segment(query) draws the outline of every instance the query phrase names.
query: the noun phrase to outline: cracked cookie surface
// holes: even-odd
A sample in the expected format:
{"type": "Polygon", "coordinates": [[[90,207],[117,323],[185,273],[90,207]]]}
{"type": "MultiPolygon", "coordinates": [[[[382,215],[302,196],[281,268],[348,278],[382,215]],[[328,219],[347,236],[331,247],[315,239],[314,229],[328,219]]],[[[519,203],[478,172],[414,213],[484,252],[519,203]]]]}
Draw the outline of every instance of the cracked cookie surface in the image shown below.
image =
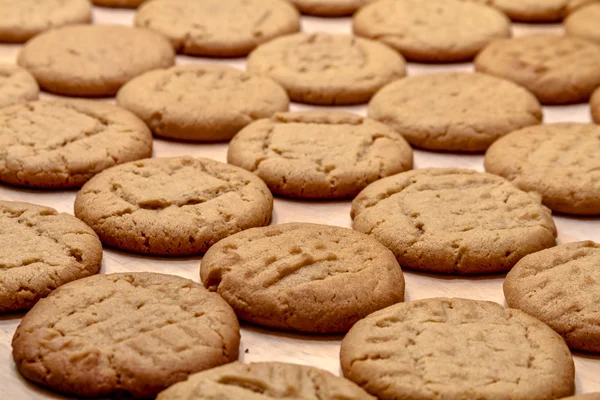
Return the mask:
{"type": "Polygon", "coordinates": [[[146,122],[155,135],[184,140],[215,141],[230,139],[242,128],[256,119],[267,118],[280,111],[288,111],[289,99],[284,89],[269,78],[248,74],[230,67],[204,64],[196,65],[185,65],[151,71],[136,78],[126,84],[117,94],[117,103],[133,112],[146,122]]]}
{"type": "Polygon", "coordinates": [[[483,151],[498,138],[515,130],[542,122],[542,108],[534,95],[513,82],[479,73],[457,73],[430,74],[406,78],[387,85],[372,98],[368,108],[368,116],[386,124],[402,135],[412,144],[419,147],[434,150],[464,151],[473,152],[483,151]]]}
{"type": "Polygon", "coordinates": [[[42,88],[50,92],[71,96],[94,97],[114,95],[123,84],[136,76],[153,69],[172,66],[175,61],[174,51],[168,40],[161,35],[150,30],[119,25],[77,25],[55,29],[41,34],[26,43],[19,54],[17,60],[18,64],[32,73],[42,88]]]}
{"type": "Polygon", "coordinates": [[[342,368],[345,377],[360,384],[365,390],[382,400],[403,399],[465,399],[516,400],[551,399],[574,394],[574,363],[568,348],[561,337],[546,325],[518,310],[507,309],[496,303],[463,299],[428,299],[397,304],[374,313],[354,325],[342,342],[340,355],[342,368]]]}
{"type": "Polygon", "coordinates": [[[31,102],[6,108],[0,110],[0,181],[15,185],[42,188],[75,188],[81,186],[94,175],[109,167],[131,161],[150,157],[152,153],[152,134],[143,122],[126,110],[109,104],[84,100],[56,100],[31,102]]]}
{"type": "Polygon", "coordinates": [[[67,25],[92,22],[92,8],[88,0],[0,0],[0,14],[2,18],[0,21],[0,42],[13,42],[18,43],[23,42],[40,33],[47,30],[67,25]]]}
{"type": "Polygon", "coordinates": [[[39,93],[39,87],[33,76],[26,70],[13,64],[0,63],[0,108],[2,108],[21,103],[38,99],[39,93]]]}
{"type": "Polygon", "coordinates": [[[570,348],[586,351],[600,352],[600,322],[598,318],[600,314],[600,244],[588,241],[561,245],[529,255],[518,262],[508,274],[504,282],[504,293],[509,307],[519,309],[547,324],[565,339],[570,348]]]}
{"type": "Polygon", "coordinates": [[[354,323],[372,312],[403,300],[405,284],[403,274],[393,254],[373,238],[349,229],[324,225],[301,223],[289,223],[244,231],[220,241],[206,253],[201,263],[200,276],[205,287],[220,294],[234,309],[239,318],[256,324],[274,328],[307,332],[346,332],[354,323]]]}
{"type": "Polygon", "coordinates": [[[378,40],[397,50],[409,60],[427,62],[453,62],[470,60],[488,43],[496,39],[511,37],[511,21],[502,13],[496,9],[479,4],[457,0],[429,0],[425,2],[418,0],[381,0],[362,7],[353,17],[353,30],[356,35],[378,40]]]}
{"type": "Polygon", "coordinates": [[[227,236],[252,227],[263,226],[269,223],[273,204],[272,196],[265,184],[252,173],[237,167],[204,158],[174,157],[141,160],[117,166],[104,171],[87,182],[77,195],[75,202],[75,214],[95,230],[104,244],[131,251],[160,255],[188,255],[204,252],[213,244],[227,236]]]}
{"type": "Polygon", "coordinates": [[[329,199],[353,197],[372,181],[413,168],[413,151],[402,136],[379,122],[350,113],[334,111],[306,111],[308,112],[278,113],[271,118],[257,121],[240,131],[230,143],[228,150],[228,162],[251,171],[263,179],[274,193],[292,197],[329,199]]]}
{"type": "Polygon", "coordinates": [[[246,364],[235,362],[190,376],[187,381],[176,384],[159,394],[156,400],[268,400],[272,399],[283,400],[376,400],[371,396],[353,382],[317,368],[302,365],[274,362],[265,362],[246,364]]]}
{"type": "Polygon", "coordinates": [[[92,276],[63,286],[35,305],[23,319],[12,340],[13,357],[21,373],[30,380],[64,393],[80,396],[113,396],[127,393],[137,397],[152,397],[172,384],[184,380],[191,374],[237,360],[240,338],[239,325],[231,308],[217,295],[209,292],[193,281],[176,276],[152,273],[125,273],[92,276]]]}
{"type": "Polygon", "coordinates": [[[351,15],[362,6],[374,0],[291,0],[292,3],[304,14],[327,17],[351,16],[351,15]]]}
{"type": "Polygon", "coordinates": [[[529,90],[539,99],[542,104],[567,104],[587,101],[594,89],[600,85],[600,71],[597,67],[600,62],[600,45],[578,37],[539,34],[509,39],[498,40],[488,45],[484,50],[479,53],[474,62],[476,71],[511,80],[529,90]]]}
{"type": "Polygon", "coordinates": [[[303,103],[328,105],[339,104],[355,104],[367,102],[382,86],[406,75],[405,61],[400,55],[390,48],[376,41],[349,35],[318,33],[298,33],[277,38],[260,46],[251,53],[247,62],[247,71],[270,77],[283,86],[292,100],[303,103]]]}
{"type": "Polygon", "coordinates": [[[525,191],[534,191],[540,194],[545,205],[554,211],[578,215],[600,215],[600,209],[600,147],[600,126],[594,124],[556,123],[526,128],[512,133],[500,139],[489,148],[485,157],[485,168],[488,172],[499,175],[509,180],[516,186],[525,191]]]}
{"type": "Polygon", "coordinates": [[[97,273],[100,267],[102,255],[102,245],[93,230],[76,218],[68,214],[60,213],[51,208],[27,203],[0,201],[0,312],[14,311],[31,308],[39,299],[45,297],[53,290],[66,283],[97,273]]]}
{"type": "Polygon", "coordinates": [[[135,18],[135,24],[161,33],[170,39],[177,52],[190,55],[224,57],[241,57],[246,55],[257,46],[278,36],[300,31],[300,17],[298,11],[287,1],[277,0],[155,0],[140,7],[135,18]]]}
{"type": "Polygon", "coordinates": [[[489,273],[509,270],[517,261],[526,255],[555,245],[556,229],[550,210],[543,206],[538,196],[520,190],[503,178],[490,174],[477,172],[472,170],[433,168],[406,172],[379,180],[366,187],[353,201],[351,213],[354,229],[372,235],[393,252],[402,267],[434,272],[466,274],[489,273]]]}

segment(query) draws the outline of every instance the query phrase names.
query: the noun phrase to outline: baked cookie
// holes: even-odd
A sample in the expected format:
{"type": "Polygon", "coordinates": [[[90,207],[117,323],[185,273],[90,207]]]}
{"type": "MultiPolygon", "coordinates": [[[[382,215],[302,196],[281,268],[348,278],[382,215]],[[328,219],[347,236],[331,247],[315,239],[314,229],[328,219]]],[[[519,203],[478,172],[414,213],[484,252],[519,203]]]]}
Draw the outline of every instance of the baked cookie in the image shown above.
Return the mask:
{"type": "Polygon", "coordinates": [[[54,100],[31,102],[0,109],[0,181],[15,185],[42,188],[75,188],[80,187],[93,176],[104,169],[127,162],[150,157],[152,153],[152,135],[144,123],[128,111],[116,106],[106,103],[87,100],[54,100]]]}
{"type": "Polygon", "coordinates": [[[519,309],[547,324],[564,338],[569,347],[580,350],[596,352],[600,352],[600,322],[597,317],[600,312],[600,245],[590,241],[565,244],[529,255],[520,260],[507,275],[503,286],[508,306],[519,309]]]}
{"type": "Polygon", "coordinates": [[[558,123],[526,128],[509,134],[492,145],[485,155],[485,168],[487,172],[502,176],[524,191],[532,191],[540,194],[545,205],[554,211],[578,215],[600,215],[600,209],[600,147],[600,126],[592,124],[564,123],[558,123]]]}
{"type": "Polygon", "coordinates": [[[179,65],[168,69],[159,69],[148,72],[130,81],[118,92],[117,103],[133,112],[146,122],[155,135],[183,140],[210,141],[228,140],[242,128],[254,120],[269,117],[279,111],[287,111],[289,107],[289,99],[284,89],[268,78],[248,74],[231,67],[207,64],[179,65]]]}
{"type": "Polygon", "coordinates": [[[19,43],[24,42],[41,32],[61,26],[83,23],[90,23],[92,20],[92,8],[89,0],[0,0],[0,42],[10,42],[19,43]]]}
{"type": "Polygon", "coordinates": [[[503,135],[527,126],[540,124],[542,120],[542,109],[540,104],[530,92],[514,83],[506,80],[479,73],[450,72],[414,76],[394,82],[386,86],[375,95],[369,104],[368,113],[370,117],[385,123],[402,135],[412,144],[419,147],[434,150],[477,152],[486,150],[490,144],[503,135]]]}
{"type": "Polygon", "coordinates": [[[421,0],[379,0],[363,7],[353,16],[353,29],[355,34],[372,39],[377,39],[397,50],[409,60],[428,62],[452,62],[470,60],[488,43],[494,39],[511,37],[510,21],[504,14],[493,8],[471,2],[456,0],[429,0],[425,2],[421,0]]]}
{"type": "Polygon", "coordinates": [[[114,95],[123,84],[132,78],[152,69],[171,66],[175,60],[174,51],[168,40],[159,34],[146,29],[136,28],[120,25],[77,25],[52,30],[39,35],[27,42],[19,54],[17,63],[32,73],[42,88],[50,92],[71,96],[93,97],[114,95]]]}
{"type": "Polygon", "coordinates": [[[360,384],[365,390],[382,400],[403,399],[434,399],[542,400],[571,395],[574,391],[574,365],[572,357],[562,338],[543,323],[518,310],[506,309],[497,303],[462,299],[447,299],[436,298],[397,304],[374,313],[354,325],[342,342],[340,355],[342,369],[345,377],[360,384]]]}
{"type": "Polygon", "coordinates": [[[91,0],[94,5],[106,7],[119,8],[136,8],[147,0],[91,0]]]}
{"type": "Polygon", "coordinates": [[[348,35],[321,33],[300,33],[277,38],[260,46],[250,54],[247,64],[247,71],[268,76],[281,84],[287,91],[292,100],[303,103],[328,105],[339,104],[353,104],[367,102],[377,90],[388,83],[405,76],[405,61],[399,54],[381,43],[348,35]]]}
{"type": "Polygon", "coordinates": [[[359,7],[374,0],[290,0],[298,9],[298,10],[304,14],[325,17],[339,17],[352,15],[359,7]]]}
{"type": "Polygon", "coordinates": [[[155,0],[140,7],[135,18],[135,25],[155,30],[169,38],[177,52],[191,55],[221,57],[241,57],[246,55],[257,46],[278,36],[300,31],[300,17],[298,11],[286,0],[155,0]]]}
{"type": "Polygon", "coordinates": [[[177,276],[153,273],[121,273],[88,277],[62,286],[40,301],[28,312],[15,332],[12,342],[14,360],[21,373],[30,380],[63,393],[86,397],[111,397],[128,393],[136,397],[153,397],[172,384],[184,380],[191,374],[237,360],[240,340],[239,324],[231,308],[218,295],[209,292],[195,282],[177,276]]]}
{"type": "Polygon", "coordinates": [[[577,8],[594,0],[497,0],[468,0],[489,5],[494,7],[502,11],[514,21],[525,22],[560,22],[564,17],[577,8]]]}
{"type": "Polygon", "coordinates": [[[220,294],[233,308],[240,319],[256,324],[279,329],[318,333],[345,332],[357,321],[375,311],[403,300],[405,283],[402,272],[393,254],[373,238],[350,229],[324,225],[301,223],[290,223],[247,230],[222,240],[209,249],[201,262],[200,277],[205,287],[220,294]]]}
{"type": "Polygon", "coordinates": [[[599,124],[600,124],[600,87],[596,90],[595,90],[590,100],[590,104],[592,116],[595,122],[599,124]]]}
{"type": "Polygon", "coordinates": [[[192,375],[185,382],[181,382],[172,386],[158,395],[157,400],[208,400],[212,399],[231,400],[305,399],[334,400],[376,400],[354,383],[323,370],[309,366],[274,362],[263,362],[246,365],[238,362],[234,362],[226,365],[192,375]]]}
{"type": "Polygon", "coordinates": [[[174,157],[141,160],[113,167],[97,175],[84,185],[75,200],[75,214],[95,230],[104,244],[131,251],[159,255],[189,255],[204,252],[213,244],[225,237],[246,229],[269,224],[273,202],[272,196],[265,184],[253,174],[240,168],[204,158],[174,157]]]}
{"type": "Polygon", "coordinates": [[[583,102],[588,100],[593,90],[600,85],[600,45],[584,39],[566,36],[546,35],[541,34],[495,41],[488,45],[475,59],[475,70],[511,80],[528,89],[544,104],[563,104],[583,102]]]}
{"type": "Polygon", "coordinates": [[[36,81],[30,73],[22,68],[12,64],[8,64],[0,63],[0,108],[29,101],[38,99],[39,93],[39,87],[36,81]]]}
{"type": "Polygon", "coordinates": [[[556,229],[550,212],[535,195],[523,192],[501,177],[471,170],[432,168],[406,172],[382,179],[368,186],[353,200],[351,212],[354,229],[372,235],[394,253],[401,266],[423,271],[465,274],[488,273],[508,270],[520,259],[526,255],[555,245],[556,229]]]}
{"type": "Polygon", "coordinates": [[[0,201],[0,312],[12,311],[31,308],[39,299],[44,297],[59,286],[74,280],[98,273],[102,256],[102,245],[93,230],[76,218],[68,214],[60,213],[51,208],[25,203],[5,201],[0,201]]]}
{"type": "Polygon", "coordinates": [[[579,9],[567,17],[564,23],[565,31],[567,35],[577,36],[600,43],[600,2],[597,2],[579,9]]]}
{"type": "Polygon", "coordinates": [[[268,119],[262,119],[251,124],[238,133],[231,142],[228,149],[228,162],[254,172],[268,185],[272,192],[289,197],[328,199],[353,197],[370,183],[378,179],[411,169],[413,164],[413,151],[402,136],[379,122],[353,114],[337,111],[308,111],[304,112],[279,113],[268,119]]]}

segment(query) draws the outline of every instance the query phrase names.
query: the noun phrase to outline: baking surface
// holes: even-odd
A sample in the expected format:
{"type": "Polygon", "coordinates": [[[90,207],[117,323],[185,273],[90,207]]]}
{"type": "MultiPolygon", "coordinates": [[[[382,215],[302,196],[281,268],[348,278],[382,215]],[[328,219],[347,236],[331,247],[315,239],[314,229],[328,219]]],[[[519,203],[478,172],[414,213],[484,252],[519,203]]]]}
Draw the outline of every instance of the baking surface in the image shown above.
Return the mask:
{"type": "MultiPolygon", "coordinates": [[[[279,361],[312,365],[340,375],[339,347],[342,336],[314,336],[277,332],[242,324],[242,336],[240,352],[240,362],[279,361]]],[[[406,301],[434,297],[460,297],[492,301],[505,304],[502,290],[503,274],[470,278],[432,275],[404,270],[406,281],[406,301]]],[[[66,398],[27,382],[18,372],[12,360],[11,351],[12,336],[24,313],[0,314],[0,399],[57,399],[66,398]]],[[[101,273],[132,271],[146,271],[175,274],[198,281],[201,257],[185,258],[159,258],[130,254],[112,249],[105,249],[101,273]]],[[[351,227],[350,201],[310,202],[276,198],[272,223],[309,222],[351,227]]],[[[61,212],[72,213],[76,191],[34,191],[0,185],[0,199],[29,202],[53,207],[61,212]]],[[[186,155],[207,157],[226,163],[227,144],[223,143],[215,144],[194,144],[173,142],[155,139],[153,157],[186,155]]],[[[559,233],[558,243],[586,240],[600,241],[600,218],[577,218],[554,216],[559,233]]],[[[483,170],[483,155],[463,155],[436,153],[416,150],[415,155],[415,168],[440,167],[456,167],[483,170]]],[[[600,356],[575,352],[574,356],[576,367],[576,385],[578,393],[600,392],[600,356]]],[[[592,122],[588,105],[569,106],[544,106],[544,123],[564,121],[579,122],[592,122]]],[[[303,32],[323,31],[345,33],[351,33],[351,22],[349,18],[329,19],[303,17],[303,32]]],[[[94,22],[132,24],[134,11],[94,8],[94,22]]],[[[473,64],[433,65],[408,64],[408,75],[456,70],[471,71],[473,64]]],[[[514,25],[514,36],[538,32],[563,33],[560,25],[519,25],[514,25]]],[[[204,62],[216,62],[244,68],[244,59],[214,60],[178,56],[177,63],[204,62]]],[[[21,46],[0,44],[0,62],[13,62],[21,46]]],[[[366,106],[335,108],[365,115],[366,106]]],[[[292,104],[291,111],[314,109],[319,107],[292,104]]]]}

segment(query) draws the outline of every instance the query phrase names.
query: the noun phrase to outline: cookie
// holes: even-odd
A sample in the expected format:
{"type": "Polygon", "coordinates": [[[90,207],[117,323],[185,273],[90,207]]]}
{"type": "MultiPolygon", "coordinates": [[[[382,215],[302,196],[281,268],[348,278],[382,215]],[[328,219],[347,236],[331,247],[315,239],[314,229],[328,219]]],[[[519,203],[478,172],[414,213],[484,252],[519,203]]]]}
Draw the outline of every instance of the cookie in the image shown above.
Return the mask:
{"type": "Polygon", "coordinates": [[[600,87],[596,90],[595,90],[590,100],[590,104],[592,116],[595,122],[599,124],[600,124],[600,87]]]}
{"type": "Polygon", "coordinates": [[[394,253],[401,266],[423,271],[465,274],[488,273],[508,270],[520,259],[526,255],[555,245],[556,229],[549,210],[541,204],[539,197],[522,191],[501,177],[472,170],[433,168],[406,172],[382,179],[366,187],[352,202],[351,215],[354,229],[372,235],[394,253]]]}
{"type": "Polygon", "coordinates": [[[135,252],[159,255],[189,255],[204,252],[213,244],[225,237],[246,229],[269,224],[273,202],[272,196],[265,184],[253,174],[240,168],[204,158],[173,157],[141,160],[124,164],[108,169],[97,175],[84,185],[77,195],[75,202],[75,214],[95,230],[104,244],[135,252]]]}
{"type": "Polygon", "coordinates": [[[597,285],[600,281],[600,245],[590,241],[565,244],[529,255],[520,260],[507,275],[503,287],[507,303],[510,307],[519,309],[547,324],[564,338],[570,348],[586,351],[600,352],[600,322],[597,317],[600,312],[600,289],[597,285]]]}
{"type": "Polygon", "coordinates": [[[121,8],[136,8],[147,0],[91,0],[93,4],[104,7],[121,8]]]}
{"type": "Polygon", "coordinates": [[[363,5],[374,0],[290,0],[303,14],[326,17],[339,17],[351,15],[363,5]]]}
{"type": "Polygon", "coordinates": [[[217,295],[209,292],[195,282],[177,276],[153,273],[120,273],[88,277],[62,286],[40,301],[27,313],[18,327],[12,340],[13,358],[19,370],[27,379],[66,394],[88,397],[110,397],[127,394],[137,397],[153,397],[172,384],[184,380],[191,374],[237,360],[240,340],[239,325],[231,308],[217,295]]]}
{"type": "Polygon", "coordinates": [[[0,108],[37,99],[39,95],[39,86],[31,74],[22,68],[12,64],[8,64],[0,63],[0,108]]]}
{"type": "Polygon", "coordinates": [[[542,1],[536,0],[468,0],[489,5],[494,7],[502,11],[514,21],[523,22],[559,22],[567,15],[583,5],[588,4],[597,0],[546,0],[542,1]]]}
{"type": "Polygon", "coordinates": [[[0,201],[0,312],[14,311],[31,308],[39,299],[45,297],[53,290],[66,283],[97,273],[100,267],[102,255],[102,246],[96,234],[84,223],[71,215],[58,212],[52,208],[26,203],[6,201],[0,201]]]}
{"type": "Polygon", "coordinates": [[[406,75],[404,59],[390,48],[378,42],[346,35],[322,33],[299,33],[278,38],[260,46],[250,54],[247,63],[248,72],[265,75],[280,83],[286,90],[293,101],[310,104],[333,105],[366,103],[376,91],[386,84],[406,75]]]}
{"type": "Polygon", "coordinates": [[[228,162],[254,172],[268,185],[272,192],[280,195],[301,198],[328,199],[353,197],[372,181],[413,168],[413,151],[402,136],[379,122],[353,114],[337,111],[307,111],[305,112],[279,113],[268,119],[263,119],[250,124],[235,136],[228,147],[228,162]]]}
{"type": "Polygon", "coordinates": [[[92,22],[92,8],[89,0],[1,0],[0,5],[0,42],[6,42],[21,43],[44,31],[67,25],[92,22]]]}
{"type": "Polygon", "coordinates": [[[31,72],[44,90],[63,95],[88,97],[113,96],[123,84],[134,77],[152,69],[171,66],[175,61],[173,48],[167,39],[150,30],[119,25],[79,25],[55,29],[41,34],[26,43],[18,56],[17,63],[31,72]]]}
{"type": "Polygon", "coordinates": [[[586,393],[588,394],[584,394],[568,397],[566,397],[560,400],[600,400],[600,393],[586,393]]]}
{"type": "Polygon", "coordinates": [[[298,12],[289,2],[281,0],[155,0],[142,6],[138,11],[135,18],[135,25],[155,30],[169,38],[177,52],[190,55],[221,57],[241,57],[246,55],[257,46],[278,36],[300,31],[300,17],[298,12]]]}
{"type": "Polygon", "coordinates": [[[600,62],[600,45],[584,39],[573,37],[541,34],[494,41],[481,51],[474,61],[476,71],[486,73],[511,80],[528,89],[544,104],[565,104],[583,102],[588,100],[593,90],[600,85],[600,69],[596,67],[600,62]]]}
{"type": "Polygon", "coordinates": [[[375,311],[403,300],[405,283],[402,272],[393,254],[377,241],[364,234],[346,228],[304,223],[291,223],[260,228],[250,229],[222,240],[208,250],[201,263],[200,276],[205,287],[220,294],[232,307],[240,319],[259,325],[286,330],[319,333],[345,332],[358,320],[375,311]]]}
{"type": "Polygon", "coordinates": [[[600,151],[600,126],[592,124],[564,123],[557,123],[526,128],[512,133],[494,143],[486,153],[485,162],[486,171],[506,178],[522,190],[536,192],[540,194],[545,205],[554,211],[578,215],[600,215],[600,160],[597,156],[600,151]]]}
{"type": "Polygon", "coordinates": [[[495,39],[511,37],[510,19],[496,9],[479,4],[457,0],[429,0],[425,2],[418,0],[379,0],[363,7],[353,16],[353,29],[355,34],[372,39],[377,39],[397,50],[409,60],[425,62],[452,62],[470,60],[488,43],[495,39]]]}
{"type": "Polygon", "coordinates": [[[577,10],[566,18],[564,25],[566,34],[569,35],[580,37],[600,43],[600,2],[597,2],[584,7],[577,10]]]}
{"type": "Polygon", "coordinates": [[[155,135],[182,140],[209,141],[227,140],[234,136],[240,129],[256,119],[267,118],[279,111],[288,111],[289,101],[284,89],[270,79],[245,73],[239,70],[225,66],[206,64],[178,65],[168,69],[158,69],[144,74],[127,83],[117,94],[117,103],[139,116],[151,129],[155,135]]]}
{"type": "Polygon", "coordinates": [[[518,310],[506,309],[497,303],[462,299],[445,299],[439,298],[400,303],[374,313],[354,325],[342,342],[340,355],[342,369],[345,377],[360,384],[365,390],[382,400],[403,399],[443,399],[534,400],[551,399],[574,394],[574,365],[572,357],[562,338],[543,323],[518,310]]]}
{"type": "Polygon", "coordinates": [[[386,86],[375,95],[369,104],[368,113],[370,117],[385,123],[402,135],[412,144],[425,149],[453,151],[478,152],[486,150],[496,139],[513,131],[527,126],[540,124],[542,120],[542,109],[540,104],[530,92],[512,82],[483,74],[475,73],[449,72],[414,76],[394,82],[386,86]]]}
{"type": "Polygon", "coordinates": [[[0,109],[0,181],[15,185],[40,188],[78,188],[100,171],[118,164],[149,157],[152,153],[152,134],[143,122],[126,110],[107,103],[84,100],[55,100],[51,101],[37,101],[0,109]]]}
{"type": "Polygon", "coordinates": [[[357,385],[350,381],[320,369],[308,366],[275,362],[263,362],[246,365],[238,362],[234,362],[226,365],[192,375],[184,382],[176,384],[159,394],[156,400],[180,400],[184,399],[207,400],[211,399],[232,400],[304,399],[335,400],[376,400],[357,385]]]}

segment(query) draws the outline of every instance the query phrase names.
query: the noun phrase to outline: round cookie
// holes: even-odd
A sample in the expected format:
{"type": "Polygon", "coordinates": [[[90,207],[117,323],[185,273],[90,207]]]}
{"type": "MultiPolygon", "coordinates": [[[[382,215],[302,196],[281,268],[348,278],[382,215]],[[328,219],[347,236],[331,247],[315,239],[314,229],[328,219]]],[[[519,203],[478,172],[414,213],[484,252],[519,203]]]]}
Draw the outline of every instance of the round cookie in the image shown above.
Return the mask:
{"type": "Polygon", "coordinates": [[[91,0],[93,4],[104,7],[121,8],[136,8],[147,0],[91,0]]]}
{"type": "Polygon", "coordinates": [[[541,123],[542,119],[542,107],[535,97],[525,89],[512,82],[487,75],[478,73],[452,72],[420,75],[396,81],[386,86],[375,95],[369,104],[368,113],[370,117],[385,123],[402,135],[412,144],[419,147],[434,150],[462,151],[473,152],[484,151],[498,138],[520,128],[541,123]]]}
{"type": "Polygon", "coordinates": [[[590,241],[565,244],[529,255],[520,260],[508,274],[504,282],[504,293],[509,307],[517,308],[547,324],[564,338],[569,347],[583,351],[600,352],[600,322],[597,317],[600,312],[600,289],[598,285],[600,281],[600,245],[590,241]]]}
{"type": "Polygon", "coordinates": [[[511,80],[528,89],[544,104],[567,104],[587,101],[594,89],[600,85],[600,45],[584,39],[567,36],[545,35],[532,35],[517,38],[494,41],[481,51],[474,61],[476,71],[486,73],[511,80]]]}
{"type": "Polygon", "coordinates": [[[102,245],[93,230],[76,218],[68,214],[58,212],[51,208],[25,203],[5,201],[0,201],[0,312],[14,311],[31,308],[39,299],[45,297],[53,290],[66,283],[97,273],[100,267],[102,256],[102,245]]]}
{"type": "Polygon", "coordinates": [[[409,171],[379,180],[368,186],[353,200],[351,212],[354,229],[372,235],[394,253],[401,266],[423,271],[465,274],[488,273],[508,270],[520,259],[526,255],[555,245],[556,229],[549,210],[541,204],[541,200],[533,194],[523,192],[501,177],[472,170],[434,168],[409,171]]]}
{"type": "Polygon", "coordinates": [[[41,188],[78,188],[100,171],[118,164],[149,157],[152,153],[152,134],[143,122],[126,110],[107,103],[84,100],[54,100],[31,102],[0,109],[0,181],[14,185],[41,188]]]}
{"type": "Polygon", "coordinates": [[[377,241],[361,233],[341,227],[302,223],[285,224],[247,230],[222,240],[210,248],[203,258],[200,271],[201,280],[206,288],[219,294],[230,304],[240,319],[259,325],[280,329],[317,333],[346,332],[355,322],[373,312],[403,300],[405,283],[402,272],[393,254],[377,241]]]}
{"type": "Polygon", "coordinates": [[[588,5],[577,10],[568,16],[565,21],[564,24],[566,34],[580,37],[600,43],[600,2],[588,5]]]}
{"type": "Polygon", "coordinates": [[[174,157],[141,160],[124,164],[105,170],[86,183],[77,195],[74,208],[75,214],[95,230],[104,244],[135,252],[159,255],[189,255],[204,252],[213,244],[227,236],[252,227],[263,226],[269,223],[273,204],[272,196],[265,184],[252,173],[237,167],[204,158],[174,157]]]}
{"type": "Polygon", "coordinates": [[[593,118],[596,123],[600,124],[600,86],[599,88],[595,90],[591,97],[590,102],[591,111],[592,115],[593,118]]]}
{"type": "Polygon", "coordinates": [[[447,299],[436,298],[397,304],[374,313],[354,325],[342,342],[340,355],[342,369],[345,377],[360,384],[365,390],[382,400],[403,399],[434,399],[542,400],[571,395],[574,391],[574,363],[568,348],[560,336],[543,323],[518,310],[506,309],[497,303],[462,299],[447,299]]]}
{"type": "Polygon", "coordinates": [[[380,0],[362,7],[353,17],[353,30],[356,35],[379,40],[397,50],[409,60],[427,62],[452,62],[470,60],[488,43],[495,39],[511,37],[510,19],[496,9],[479,4],[457,0],[429,0],[425,2],[421,0],[380,0]]]}
{"type": "Polygon", "coordinates": [[[31,74],[27,71],[15,65],[0,63],[0,108],[29,101],[38,99],[39,93],[39,86],[31,74]]]}
{"type": "Polygon", "coordinates": [[[402,136],[379,122],[350,113],[335,111],[308,111],[306,112],[279,113],[268,119],[256,121],[239,132],[230,143],[228,150],[228,162],[254,172],[267,184],[273,193],[291,197],[327,199],[353,197],[372,181],[413,168],[413,151],[402,136]]]}
{"type": "Polygon", "coordinates": [[[310,399],[329,400],[376,400],[357,385],[350,381],[320,369],[303,365],[274,362],[263,362],[246,365],[238,362],[234,362],[226,365],[192,375],[185,381],[172,386],[158,395],[157,400],[180,400],[184,399],[205,400],[215,399],[226,400],[310,399]],[[255,385],[261,389],[256,390],[255,385]]]}
{"type": "Polygon", "coordinates": [[[376,91],[386,84],[406,75],[404,59],[394,51],[381,43],[348,35],[321,33],[299,33],[278,38],[261,45],[249,55],[247,66],[248,71],[270,77],[283,86],[292,100],[301,103],[328,105],[354,104],[367,102],[376,91]]]}
{"type": "Polygon", "coordinates": [[[339,17],[351,15],[363,5],[374,0],[290,0],[303,14],[326,17],[339,17]]]}
{"type": "Polygon", "coordinates": [[[579,7],[590,2],[590,0],[493,0],[468,0],[489,5],[495,7],[503,12],[514,21],[525,22],[559,22],[570,12],[579,7]]]}
{"type": "Polygon", "coordinates": [[[298,12],[288,1],[277,0],[155,0],[140,7],[135,18],[135,24],[159,32],[170,39],[176,51],[180,53],[199,56],[228,57],[241,57],[246,55],[257,46],[278,36],[300,31],[300,17],[298,12]]]}
{"type": "Polygon", "coordinates": [[[239,325],[231,308],[217,295],[209,292],[193,281],[176,276],[152,273],[123,273],[91,276],[62,286],[40,301],[27,313],[18,327],[12,340],[13,358],[20,372],[28,379],[63,393],[85,397],[110,397],[127,394],[137,397],[152,398],[172,384],[184,380],[191,374],[237,360],[240,340],[239,325]]]}
{"type": "Polygon", "coordinates": [[[81,23],[88,23],[92,22],[92,8],[89,0],[0,0],[0,42],[6,42],[21,43],[44,31],[63,26],[81,23]]]}
{"type": "Polygon", "coordinates": [[[540,194],[545,205],[554,211],[578,215],[600,215],[600,160],[598,156],[600,149],[600,126],[592,124],[564,123],[557,123],[526,128],[509,134],[492,145],[485,155],[485,171],[505,177],[522,190],[536,192],[540,194]]]}
{"type": "Polygon", "coordinates": [[[168,40],[159,34],[146,29],[136,28],[120,25],[79,25],[55,29],[41,34],[26,43],[18,56],[17,63],[31,72],[42,88],[50,92],[71,96],[93,97],[114,95],[123,84],[134,77],[152,69],[171,66],[175,61],[174,51],[168,40]]]}
{"type": "Polygon", "coordinates": [[[117,103],[139,116],[151,129],[155,135],[182,140],[215,141],[227,140],[234,136],[240,129],[256,119],[267,118],[279,111],[287,111],[289,107],[289,99],[284,89],[268,78],[249,74],[231,67],[207,64],[179,65],[168,69],[159,69],[148,72],[130,81],[118,92],[117,103]]]}

